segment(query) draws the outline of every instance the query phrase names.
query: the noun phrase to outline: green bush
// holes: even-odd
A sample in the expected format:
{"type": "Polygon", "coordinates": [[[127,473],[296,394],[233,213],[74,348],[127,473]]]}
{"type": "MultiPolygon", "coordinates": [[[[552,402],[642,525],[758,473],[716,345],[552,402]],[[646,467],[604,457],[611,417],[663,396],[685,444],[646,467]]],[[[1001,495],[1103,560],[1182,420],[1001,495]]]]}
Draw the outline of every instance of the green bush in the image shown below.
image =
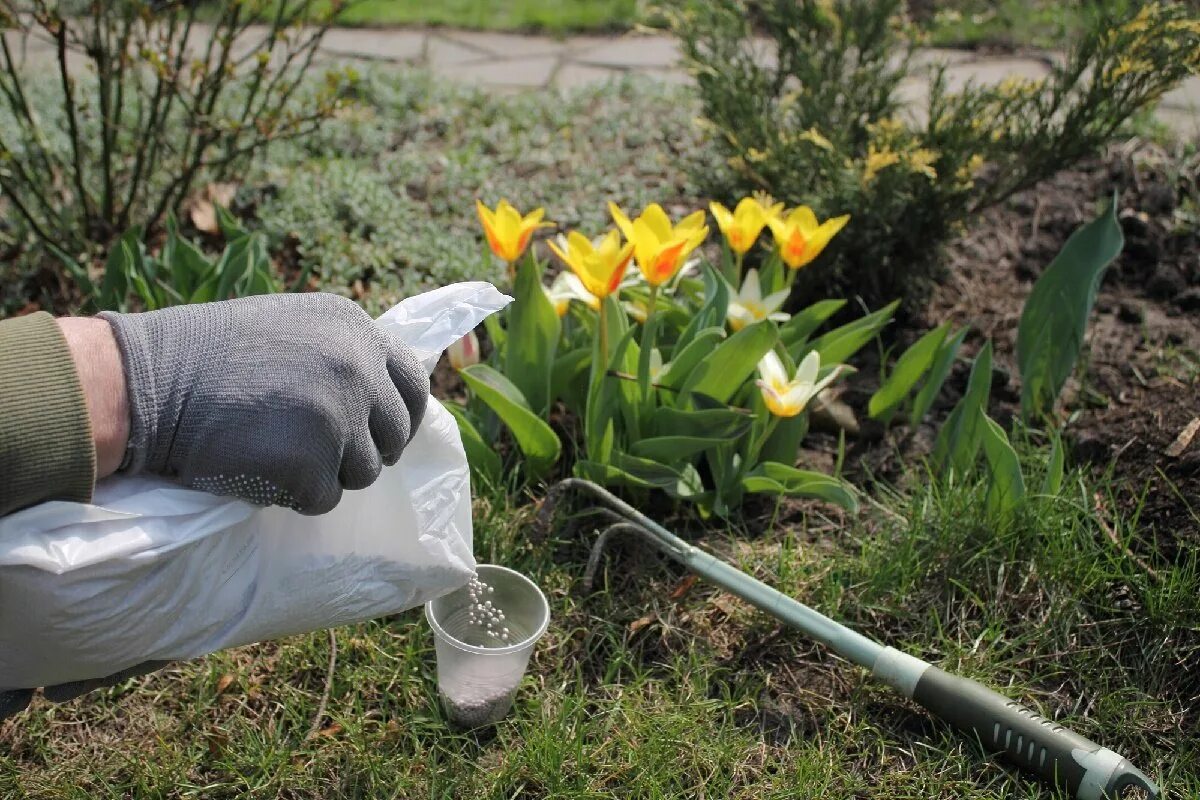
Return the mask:
{"type": "Polygon", "coordinates": [[[913,37],[906,35],[901,0],[868,3],[850,0],[677,0],[669,8],[673,27],[699,86],[705,128],[724,161],[722,169],[700,168],[695,176],[714,197],[730,199],[753,189],[808,202],[823,216],[852,213],[855,235],[841,238],[828,257],[803,277],[800,290],[860,294],[870,302],[902,296],[912,309],[938,274],[940,246],[977,212],[1096,152],[1135,114],[1200,66],[1200,20],[1183,5],[1149,4],[1119,23],[1097,12],[1091,26],[1044,82],[1011,79],[995,87],[968,86],[955,94],[939,68],[931,78],[925,122],[901,120],[901,84],[910,74],[913,37]]]}

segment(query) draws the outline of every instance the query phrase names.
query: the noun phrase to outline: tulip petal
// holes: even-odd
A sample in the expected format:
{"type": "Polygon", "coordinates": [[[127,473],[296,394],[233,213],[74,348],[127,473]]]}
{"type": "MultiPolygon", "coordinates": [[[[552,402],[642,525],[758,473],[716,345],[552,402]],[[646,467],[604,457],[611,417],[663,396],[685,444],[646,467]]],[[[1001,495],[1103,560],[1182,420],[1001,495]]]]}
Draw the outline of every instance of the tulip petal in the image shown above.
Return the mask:
{"type": "Polygon", "coordinates": [[[758,303],[762,303],[762,297],[758,270],[755,267],[747,271],[740,290],[737,295],[741,300],[745,301],[749,300],[758,303]]]}
{"type": "Polygon", "coordinates": [[[788,383],[787,375],[783,364],[779,356],[774,351],[770,351],[763,356],[758,365],[758,368],[763,381],[772,386],[782,386],[788,383]]]}
{"type": "Polygon", "coordinates": [[[812,385],[815,382],[820,368],[820,357],[818,352],[814,350],[808,353],[799,365],[794,381],[800,383],[812,385]]]}
{"type": "Polygon", "coordinates": [[[610,201],[608,205],[610,214],[627,241],[634,241],[634,229],[633,224],[630,220],[614,202],[610,201]]]}
{"type": "MultiPolygon", "coordinates": [[[[673,235],[673,230],[669,217],[660,205],[652,202],[643,212],[638,221],[644,221],[659,243],[665,242],[671,239],[673,235]]],[[[702,216],[704,212],[697,212],[702,216]]]]}

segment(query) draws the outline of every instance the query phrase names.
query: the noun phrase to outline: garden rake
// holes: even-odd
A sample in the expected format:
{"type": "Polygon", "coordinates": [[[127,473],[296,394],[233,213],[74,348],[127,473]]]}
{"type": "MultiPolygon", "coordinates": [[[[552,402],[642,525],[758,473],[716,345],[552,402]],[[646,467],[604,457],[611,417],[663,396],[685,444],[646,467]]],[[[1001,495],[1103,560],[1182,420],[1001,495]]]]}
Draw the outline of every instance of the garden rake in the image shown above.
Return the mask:
{"type": "Polygon", "coordinates": [[[684,541],[593,482],[571,478],[554,485],[539,512],[541,521],[548,522],[558,503],[568,492],[576,491],[589,496],[619,522],[607,529],[593,548],[585,578],[590,583],[605,545],[616,533],[633,532],[688,569],[828,647],[851,662],[869,670],[872,675],[979,742],[986,751],[1001,754],[1023,770],[1062,787],[1079,800],[1158,798],[1159,787],[1119,754],[1025,708],[980,683],[945,672],[927,662],[867,638],[684,541]]]}

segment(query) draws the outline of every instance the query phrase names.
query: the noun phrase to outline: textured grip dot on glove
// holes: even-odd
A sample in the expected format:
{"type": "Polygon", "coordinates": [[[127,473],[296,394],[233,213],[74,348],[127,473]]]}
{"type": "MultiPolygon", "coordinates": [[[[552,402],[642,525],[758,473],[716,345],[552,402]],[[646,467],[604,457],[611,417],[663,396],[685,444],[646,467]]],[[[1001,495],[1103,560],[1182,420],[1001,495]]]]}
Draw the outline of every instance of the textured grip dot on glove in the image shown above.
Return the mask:
{"type": "Polygon", "coordinates": [[[411,350],[379,329],[365,312],[350,300],[332,294],[293,294],[262,296],[134,314],[102,313],[112,326],[124,361],[131,411],[130,442],[124,472],[160,474],[202,490],[235,496],[260,504],[279,504],[312,514],[332,510],[345,488],[362,488],[374,481],[383,465],[395,462],[420,424],[429,392],[428,376],[411,350]]]}

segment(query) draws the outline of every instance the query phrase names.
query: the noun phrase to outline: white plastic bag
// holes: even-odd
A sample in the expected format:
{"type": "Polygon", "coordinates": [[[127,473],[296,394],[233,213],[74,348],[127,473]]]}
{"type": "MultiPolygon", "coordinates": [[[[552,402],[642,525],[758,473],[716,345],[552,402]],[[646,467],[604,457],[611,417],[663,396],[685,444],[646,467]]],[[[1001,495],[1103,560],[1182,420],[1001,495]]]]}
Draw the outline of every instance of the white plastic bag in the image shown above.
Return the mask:
{"type": "MultiPolygon", "coordinates": [[[[474,571],[468,466],[455,420],[431,397],[423,423],[396,465],[386,468],[368,490],[346,492],[336,510],[313,518],[278,507],[260,508],[241,501],[190,490],[154,477],[114,477],[98,484],[91,504],[48,502],[0,519],[0,689],[29,688],[110,675],[144,661],[192,658],[230,647],[364,620],[408,609],[463,585],[474,571]]],[[[488,283],[455,284],[403,301],[376,322],[412,347],[431,372],[442,350],[511,301],[488,283]]]]}

